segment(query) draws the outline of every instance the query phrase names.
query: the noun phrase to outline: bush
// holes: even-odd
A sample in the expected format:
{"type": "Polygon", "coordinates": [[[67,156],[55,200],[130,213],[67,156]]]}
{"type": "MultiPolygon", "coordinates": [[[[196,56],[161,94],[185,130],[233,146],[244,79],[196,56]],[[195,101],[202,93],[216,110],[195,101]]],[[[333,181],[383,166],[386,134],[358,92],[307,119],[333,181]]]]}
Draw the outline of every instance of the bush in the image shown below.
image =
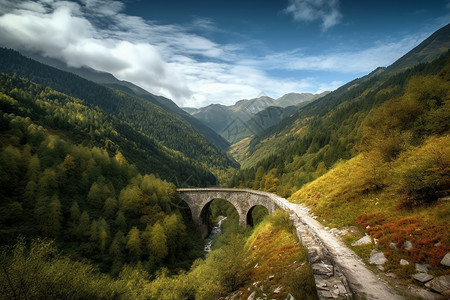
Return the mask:
{"type": "Polygon", "coordinates": [[[393,187],[400,193],[407,194],[403,205],[407,206],[411,206],[430,203],[445,195],[450,184],[450,136],[445,136],[440,138],[434,138],[430,140],[422,147],[413,149],[402,154],[397,161],[393,174],[393,187]]]}

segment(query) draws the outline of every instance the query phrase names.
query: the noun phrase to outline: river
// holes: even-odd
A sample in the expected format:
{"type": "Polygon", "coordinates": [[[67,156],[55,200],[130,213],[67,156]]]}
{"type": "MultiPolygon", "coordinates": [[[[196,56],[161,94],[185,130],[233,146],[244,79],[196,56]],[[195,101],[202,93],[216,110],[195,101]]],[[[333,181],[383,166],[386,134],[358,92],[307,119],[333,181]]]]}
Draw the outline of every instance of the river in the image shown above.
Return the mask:
{"type": "Polygon", "coordinates": [[[218,222],[216,223],[211,231],[210,235],[207,237],[206,242],[204,249],[205,252],[210,252],[211,250],[212,243],[216,235],[221,233],[221,226],[223,221],[227,219],[227,217],[221,216],[218,217],[218,222]]]}

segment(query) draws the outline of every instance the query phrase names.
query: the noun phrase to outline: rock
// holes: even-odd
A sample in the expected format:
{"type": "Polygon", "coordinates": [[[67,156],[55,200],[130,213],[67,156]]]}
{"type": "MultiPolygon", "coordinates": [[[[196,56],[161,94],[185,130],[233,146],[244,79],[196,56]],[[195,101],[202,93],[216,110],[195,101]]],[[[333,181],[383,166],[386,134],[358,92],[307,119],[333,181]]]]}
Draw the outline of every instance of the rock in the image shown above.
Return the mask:
{"type": "Polygon", "coordinates": [[[289,292],[285,300],[295,300],[295,299],[289,292]]]}
{"type": "Polygon", "coordinates": [[[365,235],[365,236],[351,244],[353,246],[357,246],[361,245],[370,244],[372,243],[371,239],[369,235],[365,235]]]}
{"type": "Polygon", "coordinates": [[[317,278],[316,276],[315,280],[315,284],[317,289],[324,290],[329,290],[329,288],[327,286],[327,282],[324,280],[320,278],[317,278]]]}
{"type": "Polygon", "coordinates": [[[322,275],[333,276],[334,272],[334,269],[332,265],[325,264],[323,263],[316,263],[312,265],[313,274],[322,275]]]}
{"type": "Polygon", "coordinates": [[[253,300],[254,299],[256,295],[256,291],[253,291],[247,299],[248,300],[253,300]]]}
{"type": "Polygon", "coordinates": [[[274,275],[270,275],[268,278],[269,280],[273,280],[275,276],[274,275]]]}
{"type": "Polygon", "coordinates": [[[418,281],[424,283],[425,283],[433,279],[434,277],[431,275],[424,273],[417,273],[412,276],[412,277],[418,281]]]}
{"type": "Polygon", "coordinates": [[[347,292],[347,290],[342,282],[338,281],[336,284],[339,291],[339,294],[346,294],[347,292]]]}
{"type": "Polygon", "coordinates": [[[382,265],[387,262],[387,259],[385,257],[383,252],[380,252],[376,250],[372,250],[370,258],[370,264],[381,265],[382,265]]]}
{"type": "Polygon", "coordinates": [[[450,253],[447,253],[443,258],[440,263],[443,265],[448,266],[450,266],[450,253]]]}
{"type": "Polygon", "coordinates": [[[438,294],[424,289],[414,285],[408,285],[408,289],[411,294],[419,298],[419,299],[430,300],[435,300],[442,299],[442,297],[438,294]]]}
{"type": "Polygon", "coordinates": [[[411,251],[413,247],[412,243],[409,241],[405,241],[404,244],[404,249],[408,251],[411,251]]]}
{"type": "Polygon", "coordinates": [[[377,269],[381,270],[379,271],[383,271],[386,269],[381,265],[376,265],[377,269]]]}
{"type": "Polygon", "coordinates": [[[415,267],[416,271],[420,273],[427,273],[429,269],[429,265],[427,264],[417,264],[416,262],[415,267]]]}
{"type": "Polygon", "coordinates": [[[344,234],[341,235],[343,235],[347,234],[348,233],[352,235],[355,237],[362,237],[362,235],[358,227],[354,226],[350,226],[348,229],[348,230],[349,231],[344,234]]]}
{"type": "Polygon", "coordinates": [[[433,279],[432,281],[428,282],[426,286],[435,291],[442,294],[450,294],[450,275],[445,275],[447,276],[441,276],[433,279]]]}
{"type": "Polygon", "coordinates": [[[398,250],[397,245],[396,247],[395,243],[391,242],[389,242],[389,247],[394,250],[398,250]]]}
{"type": "Polygon", "coordinates": [[[397,278],[397,275],[393,273],[386,273],[386,276],[391,278],[395,278],[393,279],[397,278]]]}
{"type": "Polygon", "coordinates": [[[403,259],[400,260],[400,265],[409,265],[409,262],[407,260],[403,259]]]}
{"type": "Polygon", "coordinates": [[[325,298],[334,298],[332,294],[330,293],[332,292],[326,291],[319,291],[319,297],[321,296],[325,298]]]}

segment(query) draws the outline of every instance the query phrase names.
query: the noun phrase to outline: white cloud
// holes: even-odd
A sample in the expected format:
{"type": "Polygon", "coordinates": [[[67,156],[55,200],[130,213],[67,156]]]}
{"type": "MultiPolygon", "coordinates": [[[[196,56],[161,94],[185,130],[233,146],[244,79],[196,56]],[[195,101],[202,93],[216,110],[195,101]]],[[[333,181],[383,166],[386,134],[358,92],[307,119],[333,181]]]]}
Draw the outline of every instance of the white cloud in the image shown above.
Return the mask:
{"type": "MultiPolygon", "coordinates": [[[[269,54],[262,57],[249,54],[253,48],[244,42],[237,44],[221,44],[193,32],[213,32],[218,30],[212,20],[198,18],[186,26],[157,23],[123,13],[124,6],[122,2],[103,0],[84,0],[76,2],[49,0],[26,1],[0,0],[0,45],[37,52],[45,56],[59,59],[74,67],[88,66],[98,70],[113,73],[118,79],[130,81],[152,93],[173,99],[180,106],[203,106],[212,103],[232,104],[239,99],[255,97],[262,91],[275,98],[289,92],[319,92],[336,88],[343,82],[335,79],[326,80],[317,77],[295,78],[293,74],[287,79],[268,74],[273,70],[292,71],[328,71],[352,74],[372,71],[375,67],[388,65],[423,39],[424,35],[412,36],[395,43],[380,42],[369,48],[356,51],[344,51],[311,56],[299,50],[269,54]]],[[[311,5],[312,1],[291,1],[291,5],[304,3],[309,10],[302,19],[311,20],[320,19],[327,29],[340,19],[336,1],[331,1],[328,9],[324,0],[316,0],[320,5],[311,5]]]]}
{"type": "Polygon", "coordinates": [[[300,50],[296,50],[288,52],[282,52],[266,56],[262,61],[252,62],[248,64],[263,65],[267,69],[301,70],[318,71],[326,71],[344,73],[367,73],[372,71],[376,68],[390,65],[398,59],[400,55],[405,54],[416,46],[427,37],[430,33],[419,33],[405,37],[399,41],[395,42],[388,42],[378,41],[373,46],[363,49],[348,51],[335,52],[318,55],[306,55],[300,50]]]}
{"type": "Polygon", "coordinates": [[[295,21],[310,22],[320,20],[322,23],[322,27],[324,31],[325,31],[332,27],[340,22],[342,15],[339,10],[339,0],[289,0],[289,5],[284,11],[289,14],[293,14],[292,15],[295,21]]]}

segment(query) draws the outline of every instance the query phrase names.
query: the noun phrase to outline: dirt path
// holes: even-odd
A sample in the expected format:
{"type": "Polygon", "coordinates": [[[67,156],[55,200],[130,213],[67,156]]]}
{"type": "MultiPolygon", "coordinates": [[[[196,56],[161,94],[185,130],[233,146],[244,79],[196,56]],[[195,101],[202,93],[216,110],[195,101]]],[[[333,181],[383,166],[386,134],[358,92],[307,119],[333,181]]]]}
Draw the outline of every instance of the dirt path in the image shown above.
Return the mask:
{"type": "Polygon", "coordinates": [[[291,203],[284,199],[277,199],[282,202],[286,207],[294,212],[300,219],[306,225],[318,236],[324,245],[332,255],[341,272],[345,275],[353,292],[368,299],[379,299],[388,300],[405,299],[397,294],[395,290],[366,267],[365,263],[350,249],[340,240],[332,235],[317,221],[310,216],[304,206],[291,203]]]}

